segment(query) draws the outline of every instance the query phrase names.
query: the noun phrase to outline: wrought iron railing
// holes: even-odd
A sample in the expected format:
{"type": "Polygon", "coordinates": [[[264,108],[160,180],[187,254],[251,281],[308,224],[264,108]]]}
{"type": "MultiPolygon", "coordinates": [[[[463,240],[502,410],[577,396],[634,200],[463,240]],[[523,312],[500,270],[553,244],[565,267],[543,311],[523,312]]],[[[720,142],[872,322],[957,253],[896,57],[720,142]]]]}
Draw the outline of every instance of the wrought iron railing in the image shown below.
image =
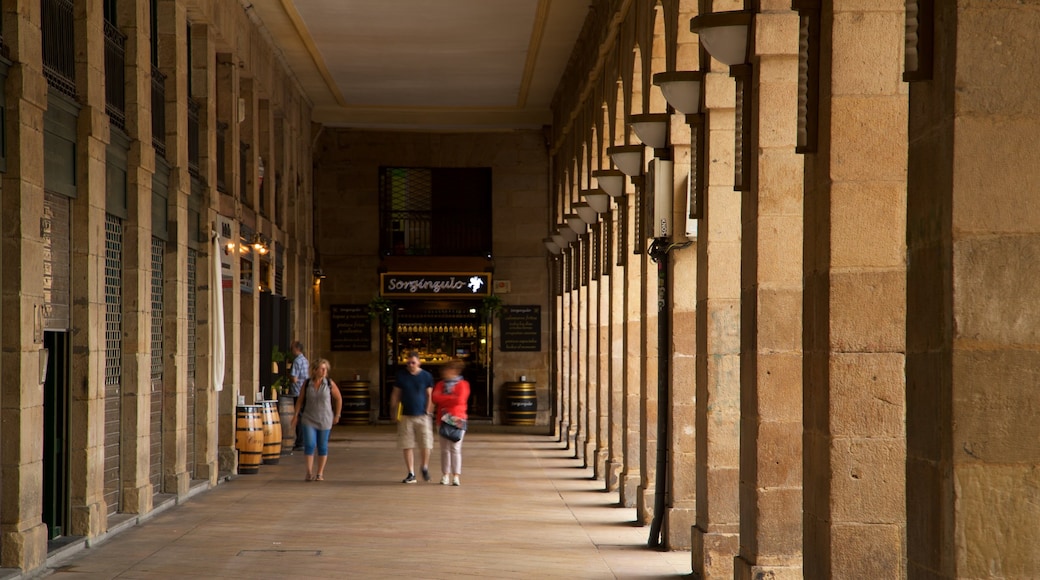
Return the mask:
{"type": "Polygon", "coordinates": [[[250,147],[249,143],[240,142],[239,157],[239,193],[238,197],[245,206],[251,208],[253,207],[253,197],[248,190],[248,181],[246,172],[248,165],[248,154],[250,147]]]}
{"type": "Polygon", "coordinates": [[[51,86],[64,94],[75,97],[77,93],[75,79],[74,26],[73,0],[41,0],[42,12],[41,16],[44,74],[51,86]]]}
{"type": "Polygon", "coordinates": [[[187,129],[188,145],[188,163],[189,173],[194,177],[199,177],[199,162],[200,154],[199,139],[200,135],[199,122],[199,103],[194,99],[189,97],[187,102],[188,106],[188,125],[187,129]]]}
{"type": "Polygon", "coordinates": [[[151,73],[151,104],[152,126],[152,141],[157,155],[166,158],[166,121],[165,84],[166,76],[153,65],[151,73]]]}
{"type": "Polygon", "coordinates": [[[387,255],[470,256],[482,256],[487,254],[491,249],[490,230],[487,226],[488,217],[477,212],[453,211],[392,211],[387,216],[388,222],[384,228],[383,251],[387,255]]]}
{"type": "Polygon", "coordinates": [[[126,36],[111,22],[104,20],[105,49],[104,53],[106,109],[114,125],[125,131],[126,111],[125,84],[125,50],[126,36]]]}

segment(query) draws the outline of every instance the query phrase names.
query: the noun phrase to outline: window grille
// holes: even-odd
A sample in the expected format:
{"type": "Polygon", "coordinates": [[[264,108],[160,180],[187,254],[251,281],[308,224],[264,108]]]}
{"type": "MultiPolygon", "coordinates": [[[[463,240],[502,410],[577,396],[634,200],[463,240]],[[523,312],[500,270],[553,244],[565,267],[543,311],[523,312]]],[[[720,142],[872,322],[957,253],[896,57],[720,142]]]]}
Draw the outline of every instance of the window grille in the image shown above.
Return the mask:
{"type": "Polygon", "coordinates": [[[151,282],[151,377],[153,381],[161,381],[163,376],[163,312],[164,308],[163,293],[163,273],[165,244],[163,240],[153,237],[151,247],[151,265],[152,269],[151,282]]]}
{"type": "Polygon", "coordinates": [[[121,398],[120,394],[121,380],[121,344],[122,326],[121,322],[122,240],[122,224],[120,218],[106,213],[105,234],[105,352],[105,385],[104,488],[103,496],[106,503],[108,516],[119,512],[121,499],[121,398]]]}
{"type": "Polygon", "coordinates": [[[125,52],[126,35],[122,33],[114,23],[106,19],[104,25],[105,47],[104,51],[105,81],[106,110],[111,119],[113,125],[124,131],[126,118],[125,79],[125,52]]]}
{"type": "Polygon", "coordinates": [[[74,21],[73,4],[72,0],[41,0],[41,30],[42,34],[44,74],[52,88],[71,97],[75,98],[77,94],[75,78],[74,21]]]}

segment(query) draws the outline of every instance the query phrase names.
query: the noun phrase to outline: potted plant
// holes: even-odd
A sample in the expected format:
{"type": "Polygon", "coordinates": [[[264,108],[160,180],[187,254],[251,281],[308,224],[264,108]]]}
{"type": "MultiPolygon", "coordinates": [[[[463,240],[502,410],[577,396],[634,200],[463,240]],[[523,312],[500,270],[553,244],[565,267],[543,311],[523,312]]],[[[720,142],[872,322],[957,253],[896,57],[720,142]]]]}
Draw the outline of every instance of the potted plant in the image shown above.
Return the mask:
{"type": "Polygon", "coordinates": [[[486,320],[490,321],[490,319],[499,315],[503,307],[503,303],[500,297],[496,295],[490,295],[482,299],[480,310],[482,317],[486,320]]]}
{"type": "Polygon", "coordinates": [[[272,397],[276,400],[287,383],[284,364],[287,358],[287,354],[279,349],[276,344],[273,348],[271,356],[272,366],[272,372],[276,377],[271,386],[272,397]]]}
{"type": "Polygon", "coordinates": [[[393,322],[393,303],[389,299],[376,294],[368,304],[368,315],[369,319],[379,319],[382,325],[389,327],[393,322]]]}

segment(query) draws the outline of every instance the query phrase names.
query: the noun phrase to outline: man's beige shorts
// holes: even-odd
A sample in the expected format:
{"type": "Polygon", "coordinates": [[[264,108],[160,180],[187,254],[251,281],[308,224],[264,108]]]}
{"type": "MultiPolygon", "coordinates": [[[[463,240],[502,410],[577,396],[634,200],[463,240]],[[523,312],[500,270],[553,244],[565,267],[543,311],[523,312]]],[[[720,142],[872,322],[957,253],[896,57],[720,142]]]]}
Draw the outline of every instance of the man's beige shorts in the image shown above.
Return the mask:
{"type": "Polygon", "coordinates": [[[402,415],[398,422],[398,447],[401,449],[412,449],[416,448],[427,449],[432,449],[433,445],[432,422],[430,417],[426,415],[414,416],[402,415]]]}

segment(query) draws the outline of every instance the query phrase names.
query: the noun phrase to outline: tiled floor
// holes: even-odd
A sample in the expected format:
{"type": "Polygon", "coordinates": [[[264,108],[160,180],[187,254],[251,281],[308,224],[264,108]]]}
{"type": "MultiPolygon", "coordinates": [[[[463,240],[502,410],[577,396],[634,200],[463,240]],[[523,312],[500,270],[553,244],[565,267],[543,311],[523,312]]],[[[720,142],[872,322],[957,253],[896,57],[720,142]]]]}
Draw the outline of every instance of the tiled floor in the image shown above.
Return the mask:
{"type": "Polygon", "coordinates": [[[459,578],[673,578],[690,574],[689,552],[659,552],[645,547],[649,528],[634,526],[634,509],[618,507],[618,494],[603,492],[603,485],[552,437],[475,431],[465,440],[462,486],[439,486],[440,462],[437,448],[431,461],[432,483],[400,484],[406,472],[390,426],[334,428],[325,482],[304,482],[303,455],[284,456],[277,466],[263,465],[259,474],[238,477],[55,565],[53,575],[62,578],[459,578]]]}

